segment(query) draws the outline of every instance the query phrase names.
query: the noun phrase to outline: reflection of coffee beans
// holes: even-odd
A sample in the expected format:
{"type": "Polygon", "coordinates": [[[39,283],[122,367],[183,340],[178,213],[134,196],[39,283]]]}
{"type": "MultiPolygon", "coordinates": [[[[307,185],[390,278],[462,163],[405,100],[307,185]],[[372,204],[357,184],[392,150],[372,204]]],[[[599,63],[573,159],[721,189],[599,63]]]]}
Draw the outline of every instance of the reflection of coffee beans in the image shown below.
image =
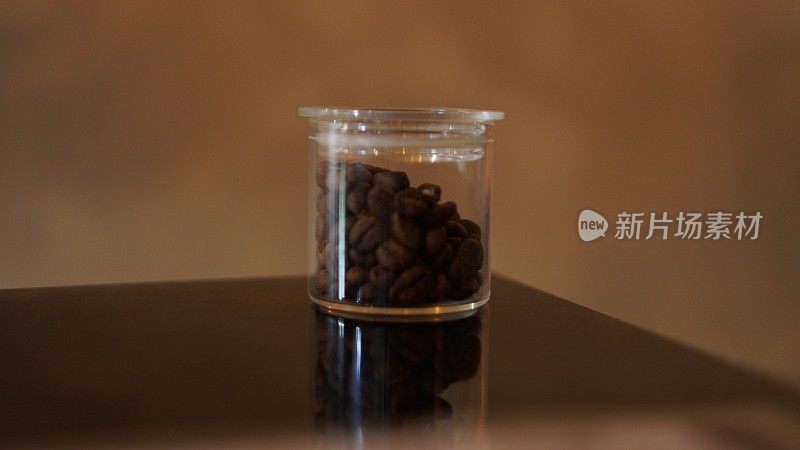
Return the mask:
{"type": "Polygon", "coordinates": [[[439,419],[448,419],[453,413],[452,406],[440,396],[452,383],[470,379],[477,374],[481,359],[481,318],[477,316],[453,322],[430,324],[393,324],[366,322],[335,318],[316,312],[315,323],[315,397],[318,407],[315,420],[319,429],[337,428],[354,429],[364,426],[399,426],[429,422],[439,419]]]}
{"type": "Polygon", "coordinates": [[[317,294],[324,296],[342,297],[338,291],[340,272],[345,278],[345,298],[362,304],[407,306],[451,299],[460,300],[468,298],[480,289],[482,278],[479,273],[484,261],[482,230],[475,222],[460,217],[455,203],[451,201],[440,203],[441,187],[427,182],[417,187],[410,187],[408,176],[403,172],[393,171],[360,163],[335,163],[324,161],[318,165],[316,180],[320,190],[317,200],[316,238],[317,242],[318,272],[314,284],[317,294]],[[380,282],[370,279],[375,268],[382,269],[380,282]],[[339,246],[341,232],[343,233],[345,248],[339,246]],[[345,221],[343,229],[339,223],[345,221]]]}

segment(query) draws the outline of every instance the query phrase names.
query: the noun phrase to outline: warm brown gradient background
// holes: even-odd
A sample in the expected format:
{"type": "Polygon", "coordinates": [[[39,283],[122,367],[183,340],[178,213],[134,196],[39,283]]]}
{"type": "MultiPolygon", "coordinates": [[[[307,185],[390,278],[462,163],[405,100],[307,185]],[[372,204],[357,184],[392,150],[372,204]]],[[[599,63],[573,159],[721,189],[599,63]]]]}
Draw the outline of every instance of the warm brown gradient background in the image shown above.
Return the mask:
{"type": "Polygon", "coordinates": [[[301,273],[305,266],[306,125],[296,114],[297,106],[311,104],[483,107],[504,110],[509,118],[498,125],[493,233],[495,270],[595,309],[800,383],[800,250],[798,198],[800,191],[800,4],[796,2],[387,2],[365,1],[244,3],[222,2],[5,2],[0,3],[0,288],[53,285],[301,273]],[[613,216],[620,211],[761,211],[765,217],[760,240],[739,242],[621,242],[605,239],[587,244],[577,240],[576,217],[585,206],[613,216]]]}

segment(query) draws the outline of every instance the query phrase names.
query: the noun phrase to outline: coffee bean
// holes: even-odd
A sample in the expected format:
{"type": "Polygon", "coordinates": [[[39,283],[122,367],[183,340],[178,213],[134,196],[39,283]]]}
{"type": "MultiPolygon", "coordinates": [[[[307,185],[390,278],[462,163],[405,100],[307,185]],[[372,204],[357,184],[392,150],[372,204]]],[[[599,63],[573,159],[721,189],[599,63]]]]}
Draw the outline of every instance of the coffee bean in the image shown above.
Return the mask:
{"type": "Polygon", "coordinates": [[[415,188],[407,188],[398,192],[394,197],[396,211],[403,216],[416,217],[427,211],[429,204],[421,192],[415,188]]]}
{"type": "Polygon", "coordinates": [[[355,214],[361,213],[366,204],[367,193],[371,187],[369,183],[365,182],[357,182],[351,189],[347,196],[347,204],[349,211],[355,214]]]}
{"type": "Polygon", "coordinates": [[[351,215],[346,217],[345,222],[345,234],[349,234],[350,231],[357,221],[358,217],[354,215],[351,215]]]}
{"type": "Polygon", "coordinates": [[[322,269],[317,272],[315,280],[315,286],[318,291],[322,293],[327,295],[329,292],[329,287],[334,284],[335,280],[331,272],[326,269],[322,269]]]}
{"type": "Polygon", "coordinates": [[[328,242],[321,251],[318,255],[319,262],[321,267],[327,268],[330,270],[334,270],[338,267],[339,263],[339,245],[335,242],[328,242]]]}
{"type": "Polygon", "coordinates": [[[446,202],[444,203],[438,204],[430,209],[423,219],[427,227],[444,224],[448,220],[452,220],[458,216],[456,204],[452,202],[446,202]]]}
{"type": "Polygon", "coordinates": [[[319,216],[316,218],[315,229],[316,238],[318,242],[325,242],[327,237],[326,234],[327,228],[327,224],[323,216],[319,216]]]}
{"type": "Polygon", "coordinates": [[[459,285],[467,283],[476,273],[482,266],[484,257],[482,245],[477,239],[465,239],[461,244],[455,254],[452,262],[449,268],[448,274],[453,282],[459,285]]]}
{"type": "Polygon", "coordinates": [[[414,260],[414,256],[412,252],[397,241],[393,239],[390,239],[377,249],[375,253],[377,257],[379,264],[391,270],[397,270],[405,267],[411,264],[414,260]]]}
{"type": "Polygon", "coordinates": [[[427,231],[425,235],[425,249],[428,255],[433,256],[439,254],[446,242],[446,232],[445,228],[441,226],[438,226],[427,231]]]}
{"type": "Polygon", "coordinates": [[[451,220],[458,221],[462,220],[461,219],[460,215],[454,203],[454,210],[453,214],[450,219],[451,220]]]}
{"type": "Polygon", "coordinates": [[[384,226],[378,218],[370,215],[360,215],[356,222],[353,226],[348,235],[348,243],[361,251],[371,250],[377,247],[382,240],[384,233],[384,226]]]}
{"type": "Polygon", "coordinates": [[[450,297],[456,300],[462,300],[468,298],[479,290],[480,286],[480,280],[477,275],[477,273],[474,273],[461,280],[453,284],[457,287],[450,292],[450,297]]]}
{"type": "Polygon", "coordinates": [[[335,250],[336,244],[333,242],[328,242],[319,253],[320,263],[320,267],[329,267],[330,263],[335,257],[335,250]]]}
{"type": "Polygon", "coordinates": [[[395,274],[390,270],[384,267],[376,266],[369,271],[369,279],[372,284],[377,287],[381,287],[387,289],[394,282],[395,274]]]}
{"type": "Polygon", "coordinates": [[[435,281],[432,270],[426,266],[418,265],[403,271],[396,279],[389,291],[389,296],[394,304],[403,305],[409,305],[424,302],[434,287],[435,281]]]}
{"type": "Polygon", "coordinates": [[[431,292],[431,299],[435,301],[442,300],[446,299],[450,291],[450,282],[448,278],[443,274],[438,274],[436,278],[436,282],[431,292]]]}
{"type": "Polygon", "coordinates": [[[359,288],[356,300],[359,303],[363,303],[370,304],[374,303],[377,298],[377,294],[378,290],[375,285],[369,283],[365,283],[359,288]]]}
{"type": "Polygon", "coordinates": [[[370,212],[375,215],[381,217],[388,217],[388,216],[392,209],[393,197],[393,193],[382,186],[375,183],[370,189],[367,194],[366,202],[370,212]]]}
{"type": "Polygon", "coordinates": [[[346,187],[346,176],[344,167],[341,163],[323,162],[318,166],[317,179],[317,183],[321,188],[329,190],[338,190],[346,187]]]}
{"type": "Polygon", "coordinates": [[[326,181],[330,172],[336,171],[336,165],[329,161],[322,161],[317,165],[316,176],[316,181],[317,185],[321,188],[326,188],[326,181]]]}
{"type": "Polygon", "coordinates": [[[394,193],[409,186],[409,180],[407,175],[405,172],[391,171],[385,171],[374,174],[373,179],[375,184],[384,188],[394,193]]]}
{"type": "Polygon", "coordinates": [[[438,255],[434,258],[433,264],[436,269],[444,270],[448,266],[452,260],[454,253],[452,246],[448,243],[445,243],[438,255]]]}
{"type": "Polygon", "coordinates": [[[358,266],[354,266],[349,268],[345,274],[345,280],[347,284],[352,285],[360,285],[364,283],[368,280],[368,274],[367,270],[362,267],[358,266]]]}
{"type": "Polygon", "coordinates": [[[420,237],[420,229],[414,221],[400,216],[396,211],[391,214],[390,227],[391,235],[398,241],[408,248],[413,250],[417,248],[420,237]]]}
{"type": "Polygon", "coordinates": [[[317,263],[318,269],[324,269],[327,265],[326,248],[328,244],[327,243],[320,249],[318,246],[317,253],[317,263]]]}
{"type": "Polygon", "coordinates": [[[427,183],[422,184],[417,188],[429,205],[437,204],[440,199],[441,189],[438,185],[427,183]]]}
{"type": "Polygon", "coordinates": [[[455,260],[467,270],[476,271],[482,267],[484,258],[484,252],[481,242],[475,239],[466,239],[460,244],[455,260]]]}
{"type": "Polygon", "coordinates": [[[457,237],[461,239],[465,239],[468,237],[468,233],[465,227],[460,223],[452,220],[445,223],[445,227],[447,231],[447,235],[451,237],[457,237]]]}
{"type": "Polygon", "coordinates": [[[349,259],[355,264],[365,268],[371,268],[377,264],[377,259],[373,251],[360,251],[355,248],[351,248],[348,252],[349,259]]]}
{"type": "MultiPolygon", "coordinates": [[[[341,213],[339,210],[341,201],[340,198],[340,191],[333,189],[335,190],[326,190],[322,191],[323,197],[322,205],[318,203],[317,207],[323,209],[318,213],[327,220],[331,216],[335,221],[339,217],[341,213]]],[[[348,214],[348,211],[344,212],[348,214]]]]}
{"type": "Polygon", "coordinates": [[[317,212],[321,214],[324,214],[326,210],[326,191],[321,190],[318,195],[317,197],[316,206],[317,212]]]}
{"type": "Polygon", "coordinates": [[[350,166],[347,175],[347,179],[349,183],[371,182],[373,177],[373,173],[369,166],[365,164],[356,162],[350,166]]]}
{"type": "Polygon", "coordinates": [[[379,172],[383,172],[389,170],[384,168],[383,168],[363,163],[358,163],[356,164],[360,164],[369,170],[373,175],[379,172]]]}
{"type": "Polygon", "coordinates": [[[482,237],[481,228],[474,222],[468,219],[461,219],[460,221],[461,225],[463,225],[467,231],[469,235],[476,235],[479,239],[482,237]]]}
{"type": "Polygon", "coordinates": [[[462,241],[462,239],[452,236],[450,236],[446,238],[447,243],[451,246],[454,251],[456,251],[459,247],[462,241]]]}

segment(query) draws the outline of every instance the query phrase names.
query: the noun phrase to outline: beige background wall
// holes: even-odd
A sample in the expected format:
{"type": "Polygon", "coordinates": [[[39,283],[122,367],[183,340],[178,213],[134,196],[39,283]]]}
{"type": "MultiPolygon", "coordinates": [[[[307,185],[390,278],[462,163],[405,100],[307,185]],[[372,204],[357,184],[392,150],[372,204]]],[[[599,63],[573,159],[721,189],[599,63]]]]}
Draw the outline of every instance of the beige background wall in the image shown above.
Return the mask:
{"type": "Polygon", "coordinates": [[[495,270],[595,309],[800,384],[800,251],[798,197],[800,193],[800,2],[360,2],[23,2],[0,2],[0,288],[73,284],[302,273],[305,263],[305,132],[295,108],[305,104],[434,105],[493,108],[506,111],[509,119],[498,125],[493,247],[495,270]],[[622,210],[661,211],[760,210],[765,217],[760,240],[743,242],[579,242],[575,229],[576,214],[587,206],[611,216],[622,210]]]}

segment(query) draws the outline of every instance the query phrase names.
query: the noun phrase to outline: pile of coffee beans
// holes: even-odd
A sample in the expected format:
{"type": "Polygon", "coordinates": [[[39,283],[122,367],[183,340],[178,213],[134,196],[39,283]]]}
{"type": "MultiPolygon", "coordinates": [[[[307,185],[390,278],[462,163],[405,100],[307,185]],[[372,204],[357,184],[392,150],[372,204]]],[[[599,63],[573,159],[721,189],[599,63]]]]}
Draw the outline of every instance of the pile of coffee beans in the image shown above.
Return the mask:
{"type": "Polygon", "coordinates": [[[440,202],[442,192],[438,185],[427,183],[412,188],[405,172],[385,169],[361,163],[336,163],[325,161],[318,164],[316,182],[320,189],[317,200],[316,236],[318,269],[313,287],[318,296],[341,299],[340,282],[344,287],[344,298],[360,304],[390,306],[405,306],[450,300],[463,300],[477,292],[482,284],[480,272],[484,259],[481,228],[474,222],[460,217],[455,202],[440,202]]]}
{"type": "Polygon", "coordinates": [[[315,398],[317,406],[316,425],[320,430],[357,430],[364,426],[400,428],[415,425],[425,429],[437,421],[450,419],[454,411],[451,405],[441,394],[453,383],[476,379],[481,359],[481,317],[477,316],[457,321],[432,324],[392,324],[339,319],[317,312],[315,319],[315,398]]]}

